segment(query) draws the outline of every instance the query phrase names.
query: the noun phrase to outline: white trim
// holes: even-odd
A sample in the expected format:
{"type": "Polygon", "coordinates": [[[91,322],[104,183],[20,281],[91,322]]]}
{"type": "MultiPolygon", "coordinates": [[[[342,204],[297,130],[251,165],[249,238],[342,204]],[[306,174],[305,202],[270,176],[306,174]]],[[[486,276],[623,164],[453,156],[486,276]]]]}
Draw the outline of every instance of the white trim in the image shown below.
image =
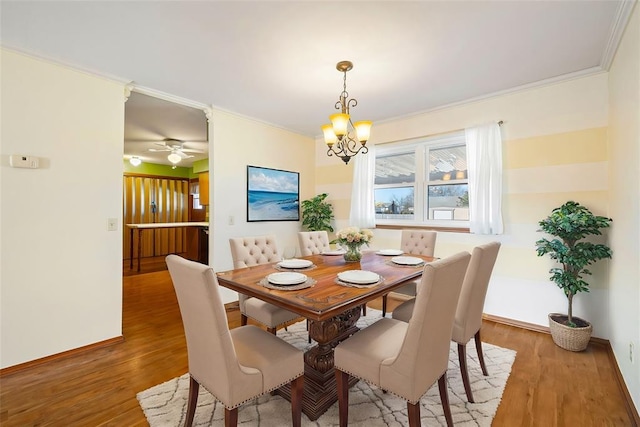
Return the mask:
{"type": "Polygon", "coordinates": [[[631,13],[636,2],[636,0],[624,0],[619,4],[607,43],[600,62],[601,67],[608,72],[612,63],[624,32],[631,15],[631,13]]]}
{"type": "Polygon", "coordinates": [[[469,98],[461,101],[434,107],[429,109],[411,113],[403,116],[398,116],[382,120],[376,121],[375,124],[381,124],[403,120],[429,113],[431,113],[456,107],[463,106],[493,98],[526,91],[531,89],[563,83],[568,81],[596,75],[608,72],[600,66],[596,66],[583,70],[550,78],[500,91],[478,96],[474,98],[469,98]]]}
{"type": "Polygon", "coordinates": [[[139,86],[134,83],[133,82],[132,91],[174,103],[190,107],[197,109],[203,110],[205,113],[211,109],[209,105],[177,96],[153,89],[147,87],[139,86]]]}
{"type": "Polygon", "coordinates": [[[101,78],[109,81],[125,85],[130,84],[130,80],[119,77],[102,72],[99,72],[91,69],[80,67],[80,66],[45,55],[39,53],[35,53],[31,51],[4,45],[0,45],[1,48],[14,53],[22,55],[40,61],[45,61],[55,65],[63,67],[68,69],[95,77],[101,78]]]}

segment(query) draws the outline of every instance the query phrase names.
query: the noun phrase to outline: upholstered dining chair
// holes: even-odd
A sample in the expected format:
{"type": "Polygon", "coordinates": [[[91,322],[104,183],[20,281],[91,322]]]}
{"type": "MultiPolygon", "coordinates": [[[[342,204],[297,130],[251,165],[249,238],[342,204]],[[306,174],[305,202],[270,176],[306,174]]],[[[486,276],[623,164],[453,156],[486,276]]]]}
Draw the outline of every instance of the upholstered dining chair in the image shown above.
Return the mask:
{"type": "Polygon", "coordinates": [[[453,426],[446,382],[446,373],[449,360],[450,342],[454,316],[464,276],[470,257],[469,253],[461,252],[425,266],[416,300],[414,314],[408,323],[390,318],[383,318],[338,344],[335,348],[334,361],[338,392],[340,427],[346,427],[348,422],[348,384],[350,375],[369,382],[406,400],[410,427],[420,426],[420,399],[437,380],[447,426],[453,426]]]}
{"type": "MultiPolygon", "coordinates": [[[[411,230],[402,230],[401,237],[401,250],[407,254],[421,255],[433,257],[435,249],[436,240],[437,236],[437,232],[433,231],[411,230]]],[[[415,296],[417,287],[420,282],[420,278],[393,290],[394,293],[398,293],[410,296],[415,296]]],[[[388,294],[384,294],[382,304],[382,316],[385,317],[387,309],[387,300],[388,294]]]]}
{"type": "MultiPolygon", "coordinates": [[[[480,330],[482,323],[482,316],[485,299],[490,279],[498,254],[501,244],[497,241],[474,247],[471,258],[463,283],[462,289],[455,315],[452,333],[452,341],[456,341],[460,368],[466,395],[469,402],[474,403],[474,399],[470,385],[467,365],[466,346],[473,336],[475,342],[476,350],[483,375],[488,375],[483,355],[480,330]]],[[[403,303],[393,311],[392,318],[409,322],[414,308],[415,300],[410,300],[403,303]]]]}
{"type": "Polygon", "coordinates": [[[298,240],[301,256],[306,256],[318,254],[331,249],[327,231],[302,231],[298,232],[298,240]]]}
{"type": "Polygon", "coordinates": [[[246,402],[289,383],[291,387],[291,406],[293,426],[301,426],[304,363],[303,352],[277,337],[255,326],[243,326],[229,330],[227,317],[219,291],[218,281],[211,267],[172,254],[165,258],[176,293],[186,336],[190,382],[185,426],[191,426],[194,419],[200,384],[225,406],[225,426],[237,426],[238,408],[246,402]]]}
{"type": "MultiPolygon", "coordinates": [[[[231,238],[229,239],[234,268],[243,268],[261,264],[281,261],[282,259],[278,251],[276,240],[274,235],[268,235],[264,236],[231,238]]],[[[241,325],[246,325],[249,317],[266,326],[269,332],[275,334],[278,326],[286,323],[300,317],[299,315],[256,298],[250,297],[243,294],[239,294],[239,306],[241,314],[241,325]]]]}

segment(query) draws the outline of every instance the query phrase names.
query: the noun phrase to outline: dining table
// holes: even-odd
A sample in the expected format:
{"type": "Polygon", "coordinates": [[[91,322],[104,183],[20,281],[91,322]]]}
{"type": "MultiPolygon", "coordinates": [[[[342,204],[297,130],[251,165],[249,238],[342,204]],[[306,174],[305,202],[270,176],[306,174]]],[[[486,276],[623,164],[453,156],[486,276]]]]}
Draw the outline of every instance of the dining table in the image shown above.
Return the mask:
{"type": "MultiPolygon", "coordinates": [[[[418,255],[404,256],[399,251],[363,251],[361,262],[346,262],[340,251],[327,251],[327,253],[295,258],[298,263],[283,261],[258,265],[215,273],[220,285],[243,294],[257,298],[298,314],[308,320],[308,334],[317,343],[304,353],[305,372],[302,411],[312,420],[316,420],[338,400],[334,366],[334,348],[341,341],[347,339],[359,330],[356,323],[360,317],[363,305],[390,292],[408,282],[422,276],[425,264],[437,258],[418,255]],[[292,284],[274,280],[275,284],[270,281],[275,277],[282,278],[290,277],[292,272],[305,275],[304,282],[292,284]]],[[[275,392],[290,401],[290,388],[285,386],[275,392]]],[[[357,384],[358,378],[350,377],[350,386],[357,384]]]]}

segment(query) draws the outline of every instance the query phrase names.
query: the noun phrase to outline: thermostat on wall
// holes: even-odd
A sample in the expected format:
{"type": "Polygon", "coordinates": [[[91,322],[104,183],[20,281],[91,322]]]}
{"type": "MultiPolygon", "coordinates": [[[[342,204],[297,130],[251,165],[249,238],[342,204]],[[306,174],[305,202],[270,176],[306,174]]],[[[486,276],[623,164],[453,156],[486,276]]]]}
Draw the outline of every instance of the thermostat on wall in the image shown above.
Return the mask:
{"type": "Polygon", "coordinates": [[[37,169],[39,166],[39,161],[38,157],[31,156],[17,155],[10,155],[10,166],[20,168],[28,168],[37,169]]]}

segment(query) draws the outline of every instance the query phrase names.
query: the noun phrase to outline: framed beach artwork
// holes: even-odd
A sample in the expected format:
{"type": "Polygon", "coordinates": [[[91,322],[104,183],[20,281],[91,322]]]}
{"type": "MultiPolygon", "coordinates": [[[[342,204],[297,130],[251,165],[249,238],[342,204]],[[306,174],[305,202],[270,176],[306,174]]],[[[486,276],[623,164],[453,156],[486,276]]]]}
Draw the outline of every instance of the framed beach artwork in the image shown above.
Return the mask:
{"type": "Polygon", "coordinates": [[[295,172],[247,165],[247,222],[268,221],[299,221],[299,173],[295,172]]]}

